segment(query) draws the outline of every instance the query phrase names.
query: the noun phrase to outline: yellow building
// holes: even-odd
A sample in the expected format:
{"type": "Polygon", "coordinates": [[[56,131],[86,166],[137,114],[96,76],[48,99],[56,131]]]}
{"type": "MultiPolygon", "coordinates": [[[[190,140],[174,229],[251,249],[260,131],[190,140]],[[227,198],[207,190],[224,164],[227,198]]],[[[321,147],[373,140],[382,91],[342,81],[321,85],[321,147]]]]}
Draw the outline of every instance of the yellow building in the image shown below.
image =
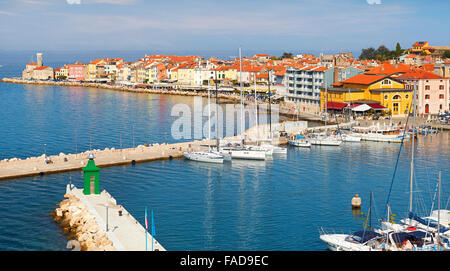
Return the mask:
{"type": "Polygon", "coordinates": [[[239,80],[238,75],[238,69],[235,67],[229,67],[229,68],[225,70],[225,79],[227,79],[231,81],[237,81],[239,80]]]}
{"type": "Polygon", "coordinates": [[[98,59],[93,61],[88,64],[88,72],[87,77],[86,79],[90,80],[100,78],[100,76],[98,73],[97,69],[97,65],[101,65],[105,63],[105,59],[98,59]]]}
{"type": "Polygon", "coordinates": [[[177,79],[178,77],[178,83],[184,85],[194,85],[194,69],[189,66],[185,66],[183,67],[179,67],[178,70],[177,79]]]}
{"type": "Polygon", "coordinates": [[[386,75],[378,75],[360,74],[339,83],[335,84],[330,88],[321,90],[321,110],[323,111],[325,107],[325,102],[327,102],[327,109],[341,109],[349,105],[363,104],[374,105],[371,107],[379,109],[385,108],[393,115],[400,115],[407,114],[407,108],[411,108],[412,96],[412,90],[406,89],[402,82],[386,75]]]}

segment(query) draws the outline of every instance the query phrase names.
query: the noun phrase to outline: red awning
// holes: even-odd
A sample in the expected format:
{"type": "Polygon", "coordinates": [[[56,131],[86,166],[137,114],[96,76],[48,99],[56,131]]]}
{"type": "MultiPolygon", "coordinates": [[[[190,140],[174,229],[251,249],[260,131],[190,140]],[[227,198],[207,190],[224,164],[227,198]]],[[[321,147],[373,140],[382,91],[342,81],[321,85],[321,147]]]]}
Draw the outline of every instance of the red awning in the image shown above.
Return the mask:
{"type": "Polygon", "coordinates": [[[380,104],[368,104],[372,109],[377,110],[383,110],[387,108],[385,107],[380,104]]]}
{"type": "Polygon", "coordinates": [[[341,110],[348,105],[346,103],[332,102],[327,102],[327,109],[332,109],[341,110]]]}

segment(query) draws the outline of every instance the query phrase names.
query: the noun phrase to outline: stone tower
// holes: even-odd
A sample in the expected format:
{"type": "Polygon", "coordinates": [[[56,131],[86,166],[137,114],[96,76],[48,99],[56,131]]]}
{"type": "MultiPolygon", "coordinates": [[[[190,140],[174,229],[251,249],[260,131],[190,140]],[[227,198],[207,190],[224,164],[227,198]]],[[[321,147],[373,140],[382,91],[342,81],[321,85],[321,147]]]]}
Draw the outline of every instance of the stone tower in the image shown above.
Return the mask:
{"type": "Polygon", "coordinates": [[[38,67],[42,67],[43,65],[42,56],[44,55],[41,53],[37,53],[37,63],[38,67]]]}

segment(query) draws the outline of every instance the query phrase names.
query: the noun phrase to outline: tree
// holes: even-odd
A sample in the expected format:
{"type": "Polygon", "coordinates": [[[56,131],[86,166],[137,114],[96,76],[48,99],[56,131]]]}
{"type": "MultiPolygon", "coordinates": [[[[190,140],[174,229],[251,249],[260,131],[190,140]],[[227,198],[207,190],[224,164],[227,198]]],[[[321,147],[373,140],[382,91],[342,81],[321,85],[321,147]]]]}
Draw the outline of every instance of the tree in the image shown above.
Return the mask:
{"type": "Polygon", "coordinates": [[[377,56],[377,52],[373,47],[369,47],[371,48],[364,49],[363,48],[360,57],[358,58],[362,60],[367,59],[375,59],[377,56]]]}
{"type": "Polygon", "coordinates": [[[445,58],[450,58],[450,50],[448,50],[444,51],[444,54],[443,54],[445,58]]]}
{"type": "Polygon", "coordinates": [[[376,51],[377,59],[381,60],[385,60],[390,57],[389,56],[390,51],[386,46],[382,45],[381,46],[380,45],[376,51]]]}
{"type": "Polygon", "coordinates": [[[286,58],[292,58],[293,56],[293,54],[292,53],[284,52],[282,56],[280,57],[281,59],[286,58]]]}
{"type": "Polygon", "coordinates": [[[395,56],[398,57],[403,53],[403,50],[402,50],[400,45],[398,41],[396,45],[395,56]]]}

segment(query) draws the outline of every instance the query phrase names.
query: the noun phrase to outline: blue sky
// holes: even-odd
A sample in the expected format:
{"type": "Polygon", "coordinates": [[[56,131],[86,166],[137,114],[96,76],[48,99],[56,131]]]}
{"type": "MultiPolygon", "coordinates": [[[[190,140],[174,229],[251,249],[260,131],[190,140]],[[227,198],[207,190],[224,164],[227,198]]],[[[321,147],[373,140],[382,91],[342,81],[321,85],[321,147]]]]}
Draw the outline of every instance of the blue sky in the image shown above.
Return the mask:
{"type": "Polygon", "coordinates": [[[234,50],[240,46],[244,49],[261,50],[284,50],[296,53],[306,51],[355,51],[360,52],[361,48],[376,47],[382,44],[393,50],[397,41],[404,47],[409,48],[416,40],[427,40],[432,45],[450,45],[450,1],[392,0],[289,0],[283,1],[249,0],[193,0],[185,1],[167,0],[163,1],[125,0],[0,0],[0,50],[203,50],[234,50]]]}

